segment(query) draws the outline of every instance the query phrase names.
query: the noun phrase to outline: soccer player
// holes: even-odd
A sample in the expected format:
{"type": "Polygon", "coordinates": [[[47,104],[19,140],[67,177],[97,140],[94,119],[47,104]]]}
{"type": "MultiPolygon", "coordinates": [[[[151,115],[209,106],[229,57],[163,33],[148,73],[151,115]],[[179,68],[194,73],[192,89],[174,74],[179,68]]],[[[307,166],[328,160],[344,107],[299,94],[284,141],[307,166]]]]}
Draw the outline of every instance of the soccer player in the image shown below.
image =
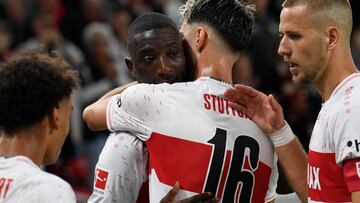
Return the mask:
{"type": "MultiPolygon", "coordinates": [[[[131,58],[126,58],[126,63],[133,77],[140,83],[154,83],[156,84],[164,82],[172,83],[178,81],[184,81],[186,74],[185,58],[183,48],[183,41],[181,36],[175,23],[165,15],[154,13],[146,13],[138,18],[130,25],[127,44],[131,58]]],[[[110,135],[100,155],[95,171],[95,180],[93,192],[88,202],[110,202],[108,201],[123,203],[143,202],[148,199],[147,182],[147,177],[148,155],[146,147],[142,141],[133,136],[129,136],[127,132],[117,132],[110,135]],[[139,196],[139,192],[142,185],[144,186],[139,196]]],[[[110,99],[113,95],[118,94],[133,84],[117,88],[109,92],[93,104],[87,107],[84,112],[84,119],[92,130],[103,130],[107,128],[105,117],[102,123],[97,123],[92,120],[94,117],[88,115],[88,111],[93,110],[93,107],[105,100],[110,99]]],[[[185,200],[189,202],[198,202],[199,199],[210,199],[208,194],[206,193],[185,200]]],[[[164,200],[170,199],[168,195],[164,200]]]]}
{"type": "Polygon", "coordinates": [[[15,59],[0,65],[0,170],[0,202],[24,202],[33,203],[76,202],[75,195],[70,185],[58,177],[40,170],[40,166],[54,163],[58,159],[63,143],[69,132],[69,121],[72,110],[71,93],[78,84],[78,75],[63,59],[52,54],[44,54],[32,53],[20,55],[15,59]]]}
{"type": "Polygon", "coordinates": [[[134,136],[145,142],[149,152],[150,192],[150,202],[158,202],[178,179],[182,186],[178,194],[176,200],[209,190],[223,202],[272,202],[274,198],[277,176],[276,159],[271,142],[261,130],[244,114],[229,107],[228,101],[221,97],[225,89],[231,87],[233,65],[239,57],[241,52],[250,41],[253,22],[254,8],[244,3],[234,0],[201,0],[195,1],[189,0],[182,10],[183,16],[182,31],[190,46],[195,60],[195,82],[153,85],[145,84],[136,85],[129,88],[120,95],[113,96],[110,101],[106,101],[107,109],[104,109],[104,105],[98,104],[98,110],[88,111],[89,115],[95,119],[106,119],[108,128],[113,131],[121,130],[128,131],[134,136]]]}
{"type": "Polygon", "coordinates": [[[307,167],[306,163],[306,155],[302,152],[302,148],[294,138],[290,128],[284,121],[284,116],[281,107],[271,95],[267,96],[251,88],[239,85],[235,86],[236,89],[229,89],[225,94],[231,99],[239,103],[231,105],[247,113],[263,130],[271,135],[278,153],[280,162],[292,183],[300,193],[303,201],[306,202],[306,187],[309,202],[360,202],[360,153],[359,146],[360,118],[360,75],[354,63],[350,50],[350,38],[352,27],[352,11],[348,0],[288,0],[284,2],[280,18],[279,30],[282,36],[278,51],[289,65],[289,69],[295,84],[306,84],[311,83],[317,90],[323,98],[323,103],[312,133],[309,149],[307,167]],[[308,175],[307,180],[303,178],[308,175]]]}

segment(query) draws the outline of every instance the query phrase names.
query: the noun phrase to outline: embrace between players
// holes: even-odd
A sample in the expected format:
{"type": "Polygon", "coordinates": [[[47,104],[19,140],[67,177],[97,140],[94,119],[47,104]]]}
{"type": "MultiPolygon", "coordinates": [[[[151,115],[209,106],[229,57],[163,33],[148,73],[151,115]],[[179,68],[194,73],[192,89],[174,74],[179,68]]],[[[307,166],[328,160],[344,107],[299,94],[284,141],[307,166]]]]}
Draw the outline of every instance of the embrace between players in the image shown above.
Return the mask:
{"type": "MultiPolygon", "coordinates": [[[[285,0],[281,14],[279,30],[281,34],[279,53],[289,65],[294,82],[298,84],[312,83],[324,99],[324,103],[315,126],[310,145],[309,159],[284,119],[281,107],[272,95],[268,96],[249,87],[241,85],[232,86],[232,66],[250,41],[255,9],[251,5],[235,0],[188,0],[181,10],[182,18],[181,32],[185,39],[185,44],[174,23],[164,16],[152,13],[141,16],[130,26],[128,44],[130,58],[126,60],[128,68],[139,84],[116,88],[86,108],[83,117],[90,127],[95,130],[108,129],[114,132],[109,137],[99,158],[95,174],[94,192],[88,202],[202,202],[274,202],[277,176],[277,156],[291,186],[303,202],[359,202],[360,183],[358,170],[360,163],[357,143],[359,128],[360,78],[351,56],[349,43],[352,25],[351,9],[348,0],[285,0]],[[193,79],[197,79],[192,82],[179,82],[193,79]],[[186,56],[182,49],[187,48],[186,56]]],[[[52,201],[75,202],[74,196],[69,185],[53,176],[39,171],[38,165],[51,163],[56,160],[68,130],[71,107],[71,93],[77,83],[76,74],[70,70],[69,66],[53,56],[28,55],[0,67],[1,108],[0,139],[0,177],[2,182],[0,201],[34,200],[34,202],[48,202],[50,193],[52,201]],[[15,171],[25,167],[31,168],[26,177],[15,171]],[[34,190],[39,191],[31,195],[26,184],[36,182],[34,190]],[[20,94],[38,100],[18,100],[20,94]],[[31,102],[38,102],[39,109],[34,109],[31,102]],[[22,82],[15,85],[14,80],[22,82]],[[46,188],[47,194],[41,192],[46,188]]]]}

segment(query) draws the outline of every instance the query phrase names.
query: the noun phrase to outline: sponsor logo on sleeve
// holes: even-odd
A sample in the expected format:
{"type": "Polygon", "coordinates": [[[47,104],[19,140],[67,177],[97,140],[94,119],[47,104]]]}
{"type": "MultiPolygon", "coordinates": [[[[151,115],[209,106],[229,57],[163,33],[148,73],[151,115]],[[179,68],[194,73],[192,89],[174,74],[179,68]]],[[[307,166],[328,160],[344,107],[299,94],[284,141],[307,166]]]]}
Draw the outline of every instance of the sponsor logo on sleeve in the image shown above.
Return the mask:
{"type": "Polygon", "coordinates": [[[108,180],[109,172],[106,171],[98,168],[96,170],[96,178],[95,187],[102,190],[105,190],[107,181],[108,180]]]}
{"type": "Polygon", "coordinates": [[[349,141],[347,142],[347,146],[350,148],[355,147],[356,152],[360,152],[360,142],[356,139],[353,141],[349,141]]]}
{"type": "Polygon", "coordinates": [[[122,104],[121,96],[119,96],[116,98],[116,102],[119,109],[120,108],[122,104]]]}

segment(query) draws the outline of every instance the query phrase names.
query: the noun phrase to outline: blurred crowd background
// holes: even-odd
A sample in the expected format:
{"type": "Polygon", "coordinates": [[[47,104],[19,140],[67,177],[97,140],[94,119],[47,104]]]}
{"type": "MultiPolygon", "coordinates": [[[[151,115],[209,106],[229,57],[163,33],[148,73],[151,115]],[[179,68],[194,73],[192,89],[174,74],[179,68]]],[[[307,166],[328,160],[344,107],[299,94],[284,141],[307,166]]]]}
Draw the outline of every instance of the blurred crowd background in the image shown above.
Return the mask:
{"type": "MultiPolygon", "coordinates": [[[[4,60],[19,52],[36,49],[42,47],[59,52],[80,73],[82,81],[81,88],[74,94],[74,111],[71,123],[71,132],[65,144],[60,158],[57,164],[45,169],[60,176],[71,184],[76,191],[79,202],[85,201],[89,196],[92,190],[95,164],[109,132],[91,132],[84,123],[81,116],[83,108],[96,100],[105,93],[115,87],[126,84],[132,81],[124,62],[124,57],[128,56],[126,44],[128,26],[136,17],[147,11],[159,12],[167,15],[180,25],[178,9],[186,0],[0,0],[0,61],[4,60]]],[[[278,29],[279,15],[283,0],[248,0],[257,6],[257,15],[251,45],[238,61],[233,73],[235,83],[247,84],[264,92],[274,94],[283,106],[287,121],[299,137],[305,149],[307,150],[310,135],[313,125],[321,106],[321,99],[312,87],[297,87],[293,85],[287,66],[277,54],[277,49],[279,41],[278,29]]],[[[350,0],[353,9],[354,25],[352,40],[352,49],[355,62],[360,68],[360,1],[350,0]]]]}

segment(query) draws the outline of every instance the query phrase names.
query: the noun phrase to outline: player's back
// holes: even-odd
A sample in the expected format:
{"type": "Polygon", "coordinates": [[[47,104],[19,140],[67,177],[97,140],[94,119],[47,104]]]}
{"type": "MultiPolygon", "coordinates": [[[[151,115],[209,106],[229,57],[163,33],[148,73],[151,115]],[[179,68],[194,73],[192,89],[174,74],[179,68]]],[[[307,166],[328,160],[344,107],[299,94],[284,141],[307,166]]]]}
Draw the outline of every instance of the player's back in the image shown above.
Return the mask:
{"type": "Polygon", "coordinates": [[[44,203],[67,203],[76,202],[75,195],[70,185],[63,180],[56,176],[43,171],[28,158],[24,156],[17,156],[8,158],[0,157],[0,202],[35,203],[41,202],[44,203]]]}
{"type": "Polygon", "coordinates": [[[123,127],[133,133],[141,139],[147,142],[149,154],[150,189],[150,202],[158,202],[162,198],[176,181],[180,181],[182,188],[177,197],[179,199],[205,191],[209,191],[221,198],[223,202],[263,202],[271,200],[274,196],[275,192],[277,173],[274,151],[271,142],[265,134],[245,115],[232,109],[221,95],[231,85],[208,77],[204,77],[192,82],[184,83],[153,85],[139,85],[129,89],[116,100],[112,101],[114,108],[122,109],[116,113],[110,113],[108,124],[110,128],[119,129],[117,125],[123,122],[123,127]]]}

